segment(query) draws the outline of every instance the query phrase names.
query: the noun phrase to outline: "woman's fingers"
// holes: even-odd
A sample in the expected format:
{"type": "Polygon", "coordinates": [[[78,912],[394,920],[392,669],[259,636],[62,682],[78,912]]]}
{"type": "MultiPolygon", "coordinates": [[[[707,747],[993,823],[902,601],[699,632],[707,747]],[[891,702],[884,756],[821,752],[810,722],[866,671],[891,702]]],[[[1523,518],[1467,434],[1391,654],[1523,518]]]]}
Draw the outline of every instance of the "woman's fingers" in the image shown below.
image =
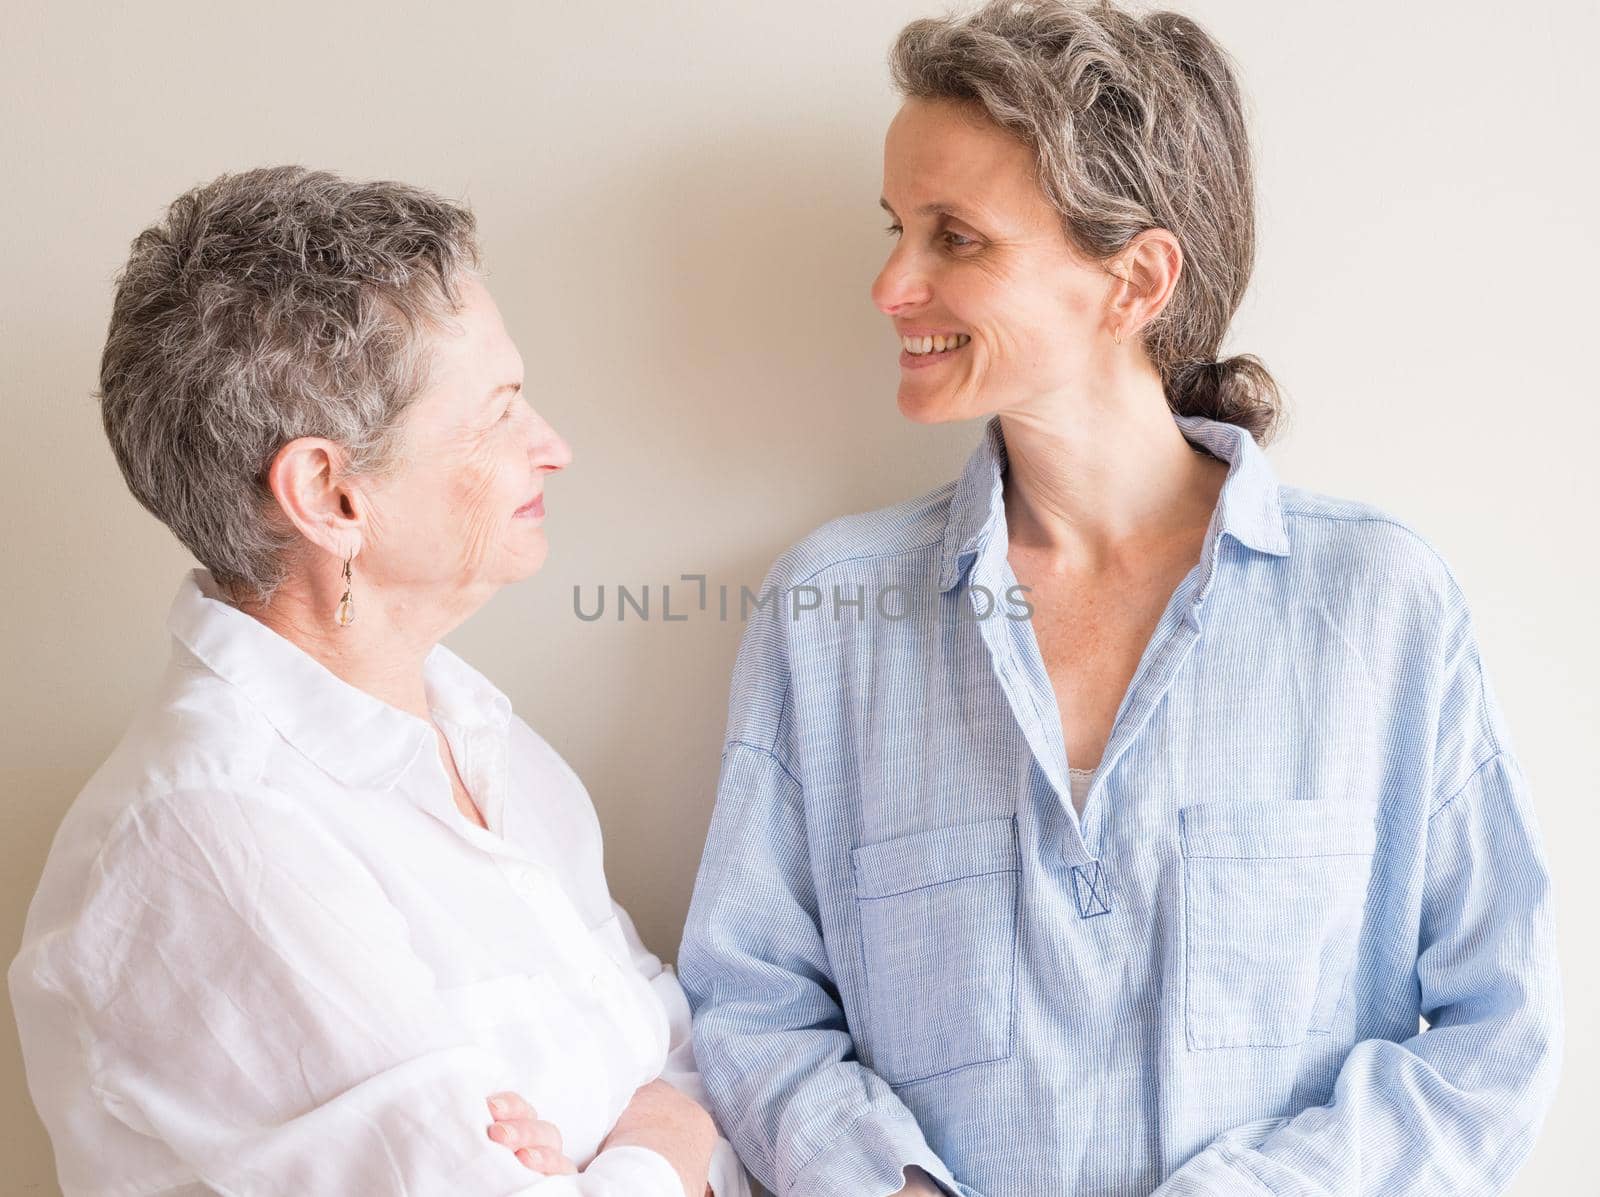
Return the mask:
{"type": "Polygon", "coordinates": [[[524,1165],[547,1175],[574,1174],[577,1168],[563,1155],[563,1142],[559,1131],[553,1124],[538,1119],[535,1111],[515,1092],[502,1092],[488,1098],[489,1108],[495,1119],[486,1132],[491,1139],[513,1151],[524,1165]]]}
{"type": "Polygon", "coordinates": [[[576,1166],[565,1156],[549,1149],[521,1148],[515,1152],[517,1159],[530,1169],[546,1175],[573,1175],[577,1173],[576,1166]]]}
{"type": "Polygon", "coordinates": [[[496,1121],[488,1129],[489,1138],[513,1150],[524,1148],[535,1148],[548,1150],[560,1155],[563,1149],[562,1137],[555,1125],[533,1118],[520,1118],[496,1121]]]}
{"type": "Polygon", "coordinates": [[[518,1093],[511,1091],[504,1091],[491,1095],[488,1099],[489,1109],[496,1119],[531,1118],[536,1116],[534,1111],[518,1093]]]}

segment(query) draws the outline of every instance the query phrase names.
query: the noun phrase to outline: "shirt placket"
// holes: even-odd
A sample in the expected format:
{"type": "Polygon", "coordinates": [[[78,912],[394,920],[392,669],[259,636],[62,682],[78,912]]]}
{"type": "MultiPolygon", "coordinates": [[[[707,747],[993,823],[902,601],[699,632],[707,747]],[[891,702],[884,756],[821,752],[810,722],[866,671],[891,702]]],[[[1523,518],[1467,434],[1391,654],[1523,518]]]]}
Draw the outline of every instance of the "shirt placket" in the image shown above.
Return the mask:
{"type": "MultiPolygon", "coordinates": [[[[1072,867],[1074,895],[1081,918],[1090,918],[1110,912],[1113,882],[1100,851],[1106,819],[1103,794],[1120,759],[1130,750],[1188,658],[1200,634],[1199,610],[1214,582],[1219,541],[1213,528],[1208,534],[1200,561],[1179,583],[1162,614],[1117,711],[1103,756],[1085,799],[1081,820],[1072,803],[1059,706],[1029,620],[1006,619],[996,611],[978,624],[1007,701],[1071,831],[1062,841],[1063,862],[1072,867]]],[[[1001,597],[1017,582],[1004,551],[1005,534],[992,528],[979,545],[962,601],[971,605],[974,617],[981,613],[974,585],[1001,597]]]]}
{"type": "Polygon", "coordinates": [[[456,761],[493,831],[462,820],[457,828],[471,843],[488,850],[513,892],[528,906],[540,923],[558,965],[555,971],[581,985],[591,999],[610,1012],[618,1030],[641,1058],[647,1058],[657,1045],[648,1014],[651,1004],[630,991],[632,971],[600,946],[560,881],[548,867],[505,836],[504,814],[509,791],[509,752],[506,731],[500,725],[451,724],[462,759],[456,761]]]}

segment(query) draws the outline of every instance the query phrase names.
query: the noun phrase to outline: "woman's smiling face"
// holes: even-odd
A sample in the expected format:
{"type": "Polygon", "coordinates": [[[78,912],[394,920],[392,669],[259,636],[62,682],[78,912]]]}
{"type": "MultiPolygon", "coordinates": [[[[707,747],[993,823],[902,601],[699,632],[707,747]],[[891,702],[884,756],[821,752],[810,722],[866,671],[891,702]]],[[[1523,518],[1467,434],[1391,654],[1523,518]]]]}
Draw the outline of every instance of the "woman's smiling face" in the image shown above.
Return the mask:
{"type": "Polygon", "coordinates": [[[356,564],[366,581],[457,605],[463,595],[474,605],[501,586],[533,574],[546,559],[543,494],[546,477],[571,462],[568,445],[531,406],[523,390],[523,362],[486,287],[475,276],[460,279],[460,304],[448,329],[435,330],[429,342],[430,382],[406,414],[405,447],[399,467],[370,489],[368,540],[356,564]]]}
{"type": "Polygon", "coordinates": [[[974,418],[1025,407],[1037,397],[1084,385],[1109,343],[1105,309],[1115,275],[1078,255],[1068,243],[1060,216],[1041,190],[1032,150],[988,120],[976,106],[941,100],[907,100],[890,126],[885,143],[883,198],[897,243],[871,288],[874,304],[889,317],[902,340],[899,408],[908,418],[927,423],[974,418]]]}

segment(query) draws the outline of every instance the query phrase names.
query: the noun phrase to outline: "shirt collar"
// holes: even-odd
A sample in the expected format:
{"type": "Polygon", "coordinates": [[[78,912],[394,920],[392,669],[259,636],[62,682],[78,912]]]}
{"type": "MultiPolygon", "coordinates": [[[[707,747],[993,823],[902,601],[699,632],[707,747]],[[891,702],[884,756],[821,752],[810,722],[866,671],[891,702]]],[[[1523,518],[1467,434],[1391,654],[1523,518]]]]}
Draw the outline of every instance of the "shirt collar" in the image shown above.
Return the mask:
{"type": "MultiPolygon", "coordinates": [[[[1174,414],[1173,418],[1185,438],[1229,464],[1212,524],[1216,536],[1227,534],[1250,549],[1276,556],[1289,556],[1290,548],[1282,513],[1279,482],[1272,465],[1249,432],[1240,426],[1200,416],[1174,414]]],[[[993,527],[1004,520],[1003,488],[1006,454],[999,416],[989,419],[982,441],[970,456],[953,494],[944,537],[939,585],[946,592],[957,584],[993,527]]]]}
{"type": "MultiPolygon", "coordinates": [[[[240,691],[288,743],[337,780],[350,787],[387,789],[395,785],[435,738],[433,729],[423,720],[390,705],[345,682],[299,647],[226,601],[207,570],[197,568],[186,575],[173,602],[167,625],[173,637],[211,672],[240,691]]],[[[504,730],[512,715],[508,698],[442,645],[436,645],[424,661],[424,683],[434,717],[463,726],[484,725],[504,730]]]]}

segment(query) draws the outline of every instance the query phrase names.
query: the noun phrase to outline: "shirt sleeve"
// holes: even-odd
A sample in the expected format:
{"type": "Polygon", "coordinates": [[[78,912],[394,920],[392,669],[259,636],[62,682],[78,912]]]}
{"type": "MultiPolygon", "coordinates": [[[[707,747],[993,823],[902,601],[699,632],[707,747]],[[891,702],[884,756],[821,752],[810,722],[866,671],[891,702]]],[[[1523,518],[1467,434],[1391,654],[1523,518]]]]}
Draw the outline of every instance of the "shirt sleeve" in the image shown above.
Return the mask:
{"type": "Polygon", "coordinates": [[[682,1197],[681,1180],[663,1156],[636,1146],[602,1152],[581,1176],[541,1178],[487,1136],[489,1094],[517,1086],[508,1062],[470,1040],[445,1011],[431,971],[412,949],[406,923],[368,870],[342,845],[303,820],[279,794],[188,791],[143,799],[127,811],[97,857],[81,912],[54,935],[39,959],[37,980],[72,1009],[96,1094],[113,1115],[136,1131],[162,1140],[210,1189],[273,1197],[394,1193],[414,1197],[529,1194],[545,1197],[682,1197]]]}
{"type": "Polygon", "coordinates": [[[882,1078],[858,1062],[823,943],[809,868],[800,785],[770,752],[733,742],[724,755],[715,812],[688,920],[679,968],[695,1011],[696,1054],[714,1107],[745,1163],[762,1184],[777,1194],[846,1193],[867,1197],[884,1197],[902,1188],[904,1167],[918,1164],[950,1193],[967,1194],[931,1149],[911,1113],[882,1078]]]}
{"type": "Polygon", "coordinates": [[[1427,1192],[1500,1193],[1530,1151],[1553,1094],[1564,1035],[1550,880],[1525,778],[1511,750],[1505,726],[1468,631],[1453,659],[1455,681],[1445,687],[1435,773],[1451,787],[1430,807],[1425,837],[1415,982],[1428,1029],[1401,1043],[1377,1038],[1358,1043],[1344,1060],[1330,1104],[1227,1132],[1171,1175],[1156,1197],[1257,1194],[1273,1197],[1355,1197],[1427,1192]]]}
{"type": "MultiPolygon", "coordinates": [[[[708,1109],[710,1104],[695,1058],[690,1007],[681,985],[673,969],[665,964],[644,945],[631,919],[620,905],[613,902],[613,908],[635,968],[651,985],[666,1012],[669,1029],[669,1048],[661,1078],[708,1109]]],[[[714,1197],[749,1197],[748,1180],[731,1144],[719,1133],[709,1172],[709,1181],[714,1197]]]]}

